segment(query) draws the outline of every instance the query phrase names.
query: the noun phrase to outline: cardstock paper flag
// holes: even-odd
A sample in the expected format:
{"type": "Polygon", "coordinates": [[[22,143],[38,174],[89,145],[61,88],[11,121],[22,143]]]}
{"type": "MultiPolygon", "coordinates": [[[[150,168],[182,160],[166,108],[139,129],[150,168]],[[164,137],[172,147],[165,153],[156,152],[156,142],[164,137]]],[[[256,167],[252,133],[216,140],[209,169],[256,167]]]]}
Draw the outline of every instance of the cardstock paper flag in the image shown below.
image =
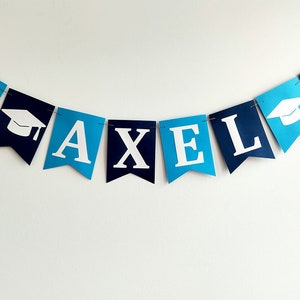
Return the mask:
{"type": "Polygon", "coordinates": [[[170,183],[182,175],[191,170],[208,174],[215,175],[215,172],[211,147],[210,142],[206,115],[200,115],[196,116],[188,117],[176,119],[160,121],[159,123],[165,163],[168,181],[170,183]]]}
{"type": "Polygon", "coordinates": [[[7,86],[6,84],[0,81],[0,97],[1,97],[5,90],[7,86]]]}
{"type": "Polygon", "coordinates": [[[118,120],[109,120],[108,125],[107,161],[107,182],[108,182],[130,173],[134,174],[152,183],[155,183],[155,150],[156,128],[156,121],[140,121],[118,120]]]}
{"type": "Polygon", "coordinates": [[[300,80],[296,77],[257,97],[256,99],[263,114],[277,141],[285,153],[287,151],[300,134],[300,112],[299,108],[300,104],[300,80]]]}
{"type": "Polygon", "coordinates": [[[252,100],[244,103],[210,115],[209,117],[220,148],[228,168],[231,174],[247,157],[254,157],[275,158],[271,148],[259,117],[255,102],[252,100]]]}
{"type": "Polygon", "coordinates": [[[83,175],[91,180],[102,133],[105,120],[104,118],[62,108],[58,108],[52,134],[48,149],[44,167],[46,169],[67,165],[71,166],[83,175]]]}
{"type": "Polygon", "coordinates": [[[10,146],[30,165],[36,152],[54,110],[54,106],[9,88],[0,112],[0,146],[10,146]]]}

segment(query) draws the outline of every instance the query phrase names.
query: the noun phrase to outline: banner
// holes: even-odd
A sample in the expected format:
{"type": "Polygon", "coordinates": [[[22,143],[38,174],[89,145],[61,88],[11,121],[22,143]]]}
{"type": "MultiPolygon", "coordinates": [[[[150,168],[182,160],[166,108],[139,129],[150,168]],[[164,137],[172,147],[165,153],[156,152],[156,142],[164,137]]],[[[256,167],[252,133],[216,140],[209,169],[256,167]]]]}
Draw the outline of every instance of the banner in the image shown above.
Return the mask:
{"type": "Polygon", "coordinates": [[[62,108],[58,108],[51,138],[49,145],[44,167],[46,169],[67,165],[71,166],[83,175],[89,179],[91,179],[98,150],[102,133],[105,120],[104,118],[62,108]]]}
{"type": "Polygon", "coordinates": [[[299,108],[300,104],[300,82],[298,76],[288,81],[255,98],[258,104],[277,141],[284,152],[286,152],[298,137],[300,133],[300,112],[299,108]]]}
{"type": "Polygon", "coordinates": [[[254,157],[275,158],[267,138],[258,114],[255,101],[251,100],[242,104],[237,105],[210,115],[209,116],[215,134],[220,148],[230,173],[231,173],[250,156],[254,157]]]}
{"type": "Polygon", "coordinates": [[[0,146],[10,146],[30,165],[44,134],[53,112],[54,106],[52,105],[12,89],[8,89],[7,93],[0,112],[0,146]]]}
{"type": "MultiPolygon", "coordinates": [[[[205,114],[158,121],[167,179],[169,184],[190,170],[214,176],[216,175],[208,125],[209,121],[228,169],[231,174],[249,157],[275,158],[262,124],[258,111],[258,106],[282,150],[286,152],[298,137],[300,133],[300,80],[298,76],[258,96],[254,99],[211,114],[207,118],[205,114]]],[[[156,121],[126,120],[109,120],[105,125],[105,118],[59,107],[57,111],[44,165],[44,169],[70,165],[85,177],[91,180],[104,126],[107,128],[106,181],[109,182],[131,173],[155,184],[156,121]]],[[[0,96],[5,95],[0,112],[0,146],[10,146],[30,165],[47,128],[55,107],[52,105],[7,87],[6,83],[0,82],[0,96]]]]}
{"type": "Polygon", "coordinates": [[[168,181],[170,183],[182,175],[191,170],[208,174],[215,175],[215,172],[212,153],[209,136],[206,115],[195,116],[161,121],[159,122],[161,138],[168,181]]]}
{"type": "Polygon", "coordinates": [[[107,126],[108,131],[107,152],[107,183],[118,178],[131,173],[152,183],[155,183],[155,150],[156,128],[156,121],[141,121],[119,120],[109,120],[107,126]]]}

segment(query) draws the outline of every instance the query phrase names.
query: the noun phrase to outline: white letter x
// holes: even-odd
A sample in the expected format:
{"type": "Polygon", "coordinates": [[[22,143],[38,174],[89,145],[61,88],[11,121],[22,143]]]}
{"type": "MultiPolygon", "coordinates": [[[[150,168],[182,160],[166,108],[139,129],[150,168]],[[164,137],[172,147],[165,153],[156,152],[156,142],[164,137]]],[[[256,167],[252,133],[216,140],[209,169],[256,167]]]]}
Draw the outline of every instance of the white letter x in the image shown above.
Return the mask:
{"type": "Polygon", "coordinates": [[[143,158],[137,148],[138,143],[139,143],[145,134],[151,130],[147,129],[136,129],[139,134],[137,138],[133,141],[128,133],[131,131],[131,128],[115,128],[115,131],[117,131],[122,139],[127,148],[127,150],[117,164],[113,165],[114,168],[126,168],[128,167],[124,163],[128,156],[131,155],[134,160],[136,164],[132,167],[138,169],[148,169],[150,168],[145,162],[143,158]]]}

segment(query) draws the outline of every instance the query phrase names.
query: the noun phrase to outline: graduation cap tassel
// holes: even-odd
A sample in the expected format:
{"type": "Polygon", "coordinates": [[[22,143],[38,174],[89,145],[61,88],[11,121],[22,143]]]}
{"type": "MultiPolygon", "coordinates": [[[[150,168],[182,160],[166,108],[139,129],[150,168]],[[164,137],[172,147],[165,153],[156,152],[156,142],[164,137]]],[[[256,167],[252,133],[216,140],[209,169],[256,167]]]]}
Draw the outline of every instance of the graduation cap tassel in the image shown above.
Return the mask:
{"type": "Polygon", "coordinates": [[[34,141],[37,141],[38,137],[40,133],[41,127],[39,127],[33,138],[34,141]]]}

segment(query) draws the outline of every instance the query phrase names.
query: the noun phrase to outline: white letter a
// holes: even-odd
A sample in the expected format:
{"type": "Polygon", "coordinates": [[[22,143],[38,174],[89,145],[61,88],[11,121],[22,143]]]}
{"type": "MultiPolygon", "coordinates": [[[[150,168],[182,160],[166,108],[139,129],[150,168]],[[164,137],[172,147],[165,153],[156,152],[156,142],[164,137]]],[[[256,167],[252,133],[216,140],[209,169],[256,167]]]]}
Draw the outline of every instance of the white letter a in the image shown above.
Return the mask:
{"type": "Polygon", "coordinates": [[[84,163],[91,164],[91,162],[88,157],[86,142],[86,139],[84,127],[84,123],[85,122],[77,120],[76,122],[71,130],[67,136],[58,150],[54,153],[51,155],[63,158],[67,157],[62,153],[66,147],[70,147],[75,148],[78,150],[78,157],[74,160],[84,163]],[[77,144],[75,143],[70,142],[71,139],[76,132],[77,138],[77,144]]]}

